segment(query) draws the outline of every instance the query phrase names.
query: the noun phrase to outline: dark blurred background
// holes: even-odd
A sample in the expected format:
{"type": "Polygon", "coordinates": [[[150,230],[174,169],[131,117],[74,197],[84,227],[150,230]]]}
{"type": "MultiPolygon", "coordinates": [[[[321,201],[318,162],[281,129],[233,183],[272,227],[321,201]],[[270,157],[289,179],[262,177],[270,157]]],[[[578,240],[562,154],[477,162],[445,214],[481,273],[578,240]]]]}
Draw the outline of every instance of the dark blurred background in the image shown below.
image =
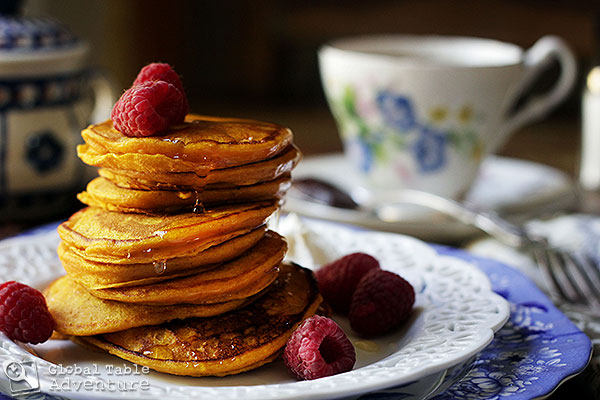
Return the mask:
{"type": "MultiPolygon", "coordinates": [[[[597,24],[600,7],[599,0],[374,0],[370,1],[340,0],[234,0],[212,1],[174,0],[169,2],[152,0],[25,0],[24,12],[29,15],[55,17],[92,45],[91,63],[109,72],[120,91],[128,87],[142,65],[154,61],[170,62],[182,77],[194,112],[199,113],[267,119],[290,126],[295,132],[298,144],[308,154],[341,149],[333,121],[327,109],[319,80],[316,51],[325,41],[342,36],[367,33],[405,33],[466,35],[498,39],[529,47],[544,34],[555,34],[564,38],[576,52],[582,73],[600,53],[597,24]]],[[[563,146],[577,148],[579,137],[578,119],[582,80],[568,100],[546,121],[529,127],[502,151],[512,155],[552,164],[573,173],[576,167],[573,155],[546,157],[538,151],[531,154],[538,141],[536,130],[544,130],[544,140],[557,141],[563,146]]]]}

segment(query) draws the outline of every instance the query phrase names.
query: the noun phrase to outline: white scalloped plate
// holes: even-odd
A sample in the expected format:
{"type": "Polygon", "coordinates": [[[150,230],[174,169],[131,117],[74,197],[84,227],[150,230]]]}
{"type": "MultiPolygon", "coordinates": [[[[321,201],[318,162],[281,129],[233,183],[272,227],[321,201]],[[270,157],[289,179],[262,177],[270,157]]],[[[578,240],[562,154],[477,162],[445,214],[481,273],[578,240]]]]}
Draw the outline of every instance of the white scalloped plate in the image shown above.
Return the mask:
{"type": "MultiPolygon", "coordinates": [[[[344,397],[409,383],[439,373],[472,357],[490,343],[494,333],[507,321],[510,308],[505,300],[491,291],[489,279],[473,265],[455,258],[439,256],[432,248],[415,239],[395,234],[358,231],[328,223],[312,222],[302,228],[288,229],[292,257],[309,264],[313,261],[323,262],[351,252],[362,251],[376,255],[384,268],[398,273],[414,285],[417,295],[413,317],[404,329],[368,343],[369,352],[357,347],[357,363],[353,371],[321,379],[299,382],[293,380],[279,361],[250,372],[225,378],[201,378],[179,377],[155,372],[139,375],[109,375],[106,365],[125,366],[133,365],[109,355],[91,352],[66,341],[51,341],[31,348],[40,357],[36,359],[42,392],[72,398],[184,398],[193,397],[227,399],[323,399],[344,397]],[[149,381],[149,390],[125,392],[111,389],[109,383],[141,381],[149,381]],[[56,364],[93,368],[94,364],[99,366],[99,374],[56,374],[56,364]],[[77,380],[91,383],[94,388],[110,388],[103,391],[75,389],[77,380]],[[69,389],[57,391],[50,388],[69,389]]],[[[63,272],[55,252],[59,237],[53,232],[41,232],[31,236],[13,239],[0,243],[0,276],[2,280],[13,279],[42,287],[63,272]]],[[[0,334],[0,361],[8,359],[20,361],[32,358],[24,349],[0,334]]],[[[341,317],[334,317],[354,342],[360,339],[353,336],[346,320],[341,317]]],[[[0,387],[6,386],[6,377],[0,372],[0,387]]]]}

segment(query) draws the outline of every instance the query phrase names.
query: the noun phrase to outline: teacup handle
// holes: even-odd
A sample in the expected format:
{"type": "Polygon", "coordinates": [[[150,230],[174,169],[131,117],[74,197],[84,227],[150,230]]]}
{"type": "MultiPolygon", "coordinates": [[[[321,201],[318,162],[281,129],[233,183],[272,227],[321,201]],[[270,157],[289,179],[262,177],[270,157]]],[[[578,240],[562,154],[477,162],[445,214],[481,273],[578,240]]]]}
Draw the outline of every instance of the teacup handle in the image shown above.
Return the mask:
{"type": "Polygon", "coordinates": [[[575,82],[577,74],[577,67],[575,57],[565,42],[557,36],[543,36],[533,46],[524,52],[524,60],[525,74],[508,102],[506,110],[509,110],[529,86],[548,66],[554,58],[558,60],[561,68],[561,74],[554,87],[545,95],[531,99],[506,121],[501,126],[496,142],[491,142],[491,151],[495,150],[507,140],[510,134],[528,123],[543,117],[555,106],[568,95],[575,82]]]}

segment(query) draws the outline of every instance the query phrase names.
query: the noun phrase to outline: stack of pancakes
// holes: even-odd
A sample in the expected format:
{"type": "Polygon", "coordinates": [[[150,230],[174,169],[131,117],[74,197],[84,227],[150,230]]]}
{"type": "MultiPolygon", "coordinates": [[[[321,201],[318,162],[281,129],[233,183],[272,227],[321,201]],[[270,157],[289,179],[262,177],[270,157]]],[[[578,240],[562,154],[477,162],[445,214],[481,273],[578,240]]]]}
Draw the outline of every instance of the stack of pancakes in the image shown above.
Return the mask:
{"type": "Polygon", "coordinates": [[[289,129],[274,124],[248,120],[207,117],[189,115],[184,124],[172,127],[167,134],[159,137],[128,137],[113,129],[111,121],[89,127],[82,132],[85,144],[78,147],[78,155],[87,164],[100,167],[99,173],[100,177],[90,182],[86,191],[78,196],[85,204],[113,211],[143,213],[157,213],[189,211],[201,204],[206,206],[281,198],[291,184],[290,173],[299,160],[300,154],[292,142],[292,134],[289,129]]]}
{"type": "Polygon", "coordinates": [[[89,127],[81,133],[86,143],[78,147],[78,154],[84,162],[101,168],[99,174],[79,197],[88,207],[76,213],[58,229],[62,241],[57,251],[67,274],[53,283],[46,291],[48,305],[57,325],[57,331],[78,342],[106,350],[125,359],[165,372],[184,375],[227,375],[255,368],[275,358],[297,325],[315,312],[322,301],[311,273],[297,266],[282,264],[287,247],[282,237],[267,228],[267,221],[278,209],[279,203],[290,184],[290,173],[300,157],[289,130],[274,124],[238,119],[226,119],[189,115],[183,124],[174,126],[159,136],[138,138],[124,136],[113,128],[110,121],[89,127]]]}

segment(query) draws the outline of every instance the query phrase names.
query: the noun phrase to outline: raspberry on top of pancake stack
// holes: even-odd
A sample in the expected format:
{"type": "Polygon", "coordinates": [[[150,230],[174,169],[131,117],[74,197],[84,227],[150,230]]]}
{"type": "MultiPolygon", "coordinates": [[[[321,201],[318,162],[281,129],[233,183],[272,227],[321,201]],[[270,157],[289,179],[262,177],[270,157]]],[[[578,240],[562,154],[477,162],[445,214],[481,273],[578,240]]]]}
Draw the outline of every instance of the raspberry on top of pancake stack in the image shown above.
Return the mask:
{"type": "Polygon", "coordinates": [[[123,358],[163,372],[184,375],[227,375],[255,368],[276,358],[297,325],[316,312],[322,300],[311,272],[299,267],[282,263],[287,247],[283,238],[266,227],[267,219],[277,211],[281,200],[290,185],[290,173],[301,157],[289,129],[270,123],[241,119],[187,115],[188,103],[179,76],[166,64],[150,64],[142,69],[131,88],[127,90],[115,105],[109,121],[83,129],[84,144],[77,147],[78,155],[84,162],[100,168],[99,174],[78,197],[87,206],[57,228],[62,241],[57,251],[67,274],[53,283],[45,292],[50,311],[56,322],[56,330],[78,342],[97,347],[123,358]]]}

